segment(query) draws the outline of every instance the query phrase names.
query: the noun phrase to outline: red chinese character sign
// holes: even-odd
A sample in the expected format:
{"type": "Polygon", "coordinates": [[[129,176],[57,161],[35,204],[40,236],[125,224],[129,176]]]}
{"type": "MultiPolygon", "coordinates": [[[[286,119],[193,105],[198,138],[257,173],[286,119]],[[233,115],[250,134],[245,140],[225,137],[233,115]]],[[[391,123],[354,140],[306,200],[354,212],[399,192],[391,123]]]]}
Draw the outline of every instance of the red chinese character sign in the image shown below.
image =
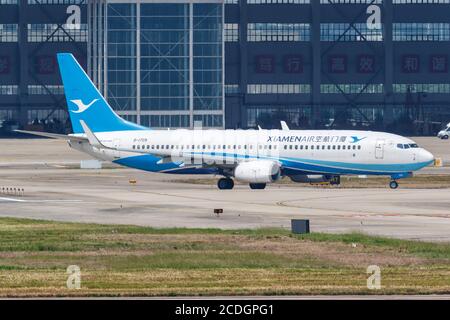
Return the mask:
{"type": "Polygon", "coordinates": [[[55,57],[51,56],[37,56],[35,62],[35,67],[36,73],[41,74],[51,74],[55,73],[56,69],[56,61],[55,57]]]}
{"type": "Polygon", "coordinates": [[[328,61],[329,73],[346,73],[347,71],[347,60],[348,60],[346,55],[331,55],[328,57],[328,61]]]}
{"type": "Polygon", "coordinates": [[[357,59],[357,72],[360,73],[367,73],[367,74],[376,72],[375,71],[375,56],[371,55],[359,55],[357,59]]]}
{"type": "Polygon", "coordinates": [[[255,57],[256,73],[274,73],[275,65],[275,61],[274,56],[270,55],[260,55],[255,57]]]}
{"type": "Polygon", "coordinates": [[[402,65],[401,65],[403,74],[404,73],[418,73],[420,70],[420,59],[418,55],[403,55],[402,58],[402,65]]]}
{"type": "Polygon", "coordinates": [[[0,56],[0,74],[6,74],[10,73],[10,60],[8,56],[0,56]]]}
{"type": "Polygon", "coordinates": [[[430,72],[433,73],[447,73],[448,71],[448,55],[433,55],[431,56],[430,57],[430,72]]]}
{"type": "Polygon", "coordinates": [[[286,73],[290,73],[294,74],[299,73],[303,73],[303,56],[301,55],[288,55],[284,57],[284,72],[286,73]]]}

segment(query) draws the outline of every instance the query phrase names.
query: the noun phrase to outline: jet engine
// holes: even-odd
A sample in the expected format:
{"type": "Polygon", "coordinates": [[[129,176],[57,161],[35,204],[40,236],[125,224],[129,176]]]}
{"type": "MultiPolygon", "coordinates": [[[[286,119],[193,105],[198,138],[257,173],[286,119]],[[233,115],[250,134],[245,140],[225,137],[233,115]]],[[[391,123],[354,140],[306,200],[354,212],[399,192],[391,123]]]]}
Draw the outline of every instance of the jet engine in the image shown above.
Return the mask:
{"type": "Polygon", "coordinates": [[[271,183],[277,181],[280,177],[280,166],[277,162],[265,160],[259,160],[253,161],[239,163],[236,167],[234,171],[234,177],[238,180],[249,183],[254,184],[260,184],[271,183]]]}

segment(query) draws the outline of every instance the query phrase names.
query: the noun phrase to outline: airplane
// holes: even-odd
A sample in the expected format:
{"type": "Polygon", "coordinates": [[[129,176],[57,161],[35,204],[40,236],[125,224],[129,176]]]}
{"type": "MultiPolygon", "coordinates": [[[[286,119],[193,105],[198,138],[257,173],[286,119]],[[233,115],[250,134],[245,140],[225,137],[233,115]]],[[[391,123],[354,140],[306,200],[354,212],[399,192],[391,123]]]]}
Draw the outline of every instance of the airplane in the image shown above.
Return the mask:
{"type": "Polygon", "coordinates": [[[174,174],[212,174],[221,176],[216,185],[222,190],[233,189],[235,180],[249,184],[251,189],[265,189],[267,184],[273,183],[284,177],[289,177],[292,181],[300,183],[321,183],[339,184],[341,175],[363,175],[390,176],[390,189],[397,189],[399,179],[410,177],[417,171],[433,163],[435,157],[410,139],[394,134],[379,132],[348,130],[290,130],[286,123],[282,122],[282,130],[265,130],[260,127],[256,130],[220,130],[216,129],[200,130],[195,129],[154,130],[125,120],[115,113],[74,57],[68,53],[58,53],[57,57],[74,134],[67,135],[19,130],[18,131],[47,137],[67,140],[70,147],[103,161],[109,161],[123,166],[151,172],[174,174]]]}

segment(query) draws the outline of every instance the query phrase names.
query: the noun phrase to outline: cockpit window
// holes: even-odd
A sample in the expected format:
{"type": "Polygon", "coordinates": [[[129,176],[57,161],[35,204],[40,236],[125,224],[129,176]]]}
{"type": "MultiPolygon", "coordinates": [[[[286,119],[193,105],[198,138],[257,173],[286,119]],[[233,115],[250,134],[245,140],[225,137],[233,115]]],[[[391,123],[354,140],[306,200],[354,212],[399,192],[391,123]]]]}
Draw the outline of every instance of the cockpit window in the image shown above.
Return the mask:
{"type": "Polygon", "coordinates": [[[397,144],[397,148],[402,149],[417,148],[418,148],[420,147],[416,144],[397,144]]]}

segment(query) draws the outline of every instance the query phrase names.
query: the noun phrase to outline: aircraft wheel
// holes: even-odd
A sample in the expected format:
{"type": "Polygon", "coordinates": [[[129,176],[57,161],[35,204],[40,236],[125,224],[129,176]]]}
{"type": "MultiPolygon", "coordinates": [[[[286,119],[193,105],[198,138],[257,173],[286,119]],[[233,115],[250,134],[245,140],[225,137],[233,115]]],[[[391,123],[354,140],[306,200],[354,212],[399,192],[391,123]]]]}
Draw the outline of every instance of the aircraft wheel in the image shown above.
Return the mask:
{"type": "Polygon", "coordinates": [[[228,178],[222,178],[218,180],[218,184],[217,184],[219,189],[222,190],[229,190],[233,189],[234,185],[234,181],[232,179],[228,178]]]}
{"type": "Polygon", "coordinates": [[[396,189],[398,188],[398,184],[397,181],[394,180],[390,182],[389,185],[391,189],[396,189]]]}
{"type": "Polygon", "coordinates": [[[251,189],[265,189],[266,185],[265,183],[250,183],[249,185],[251,189]]]}

